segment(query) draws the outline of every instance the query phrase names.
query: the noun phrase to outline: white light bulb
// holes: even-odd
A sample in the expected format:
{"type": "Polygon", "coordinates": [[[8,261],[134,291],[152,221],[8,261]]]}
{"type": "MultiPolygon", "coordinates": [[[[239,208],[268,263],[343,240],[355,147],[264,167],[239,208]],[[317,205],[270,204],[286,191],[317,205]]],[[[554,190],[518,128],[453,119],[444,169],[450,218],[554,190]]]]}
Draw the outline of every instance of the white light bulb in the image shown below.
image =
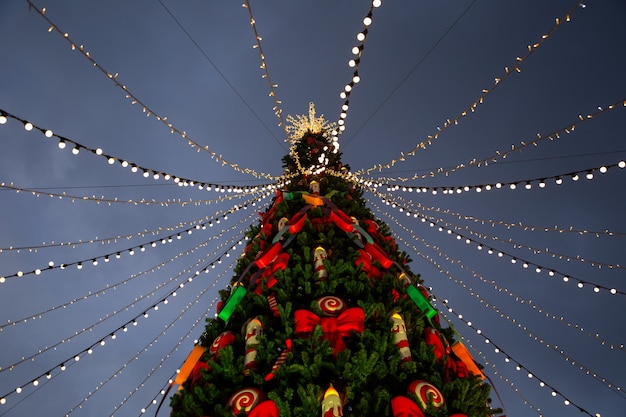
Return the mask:
{"type": "Polygon", "coordinates": [[[28,122],[27,121],[24,125],[24,129],[27,131],[32,131],[33,127],[32,123],[28,122]]]}
{"type": "MultiPolygon", "coordinates": [[[[0,124],[2,124],[2,125],[7,123],[7,119],[8,120],[6,116],[2,115],[0,115],[0,124]]],[[[4,400],[4,399],[5,398],[1,399],[4,400]]]]}

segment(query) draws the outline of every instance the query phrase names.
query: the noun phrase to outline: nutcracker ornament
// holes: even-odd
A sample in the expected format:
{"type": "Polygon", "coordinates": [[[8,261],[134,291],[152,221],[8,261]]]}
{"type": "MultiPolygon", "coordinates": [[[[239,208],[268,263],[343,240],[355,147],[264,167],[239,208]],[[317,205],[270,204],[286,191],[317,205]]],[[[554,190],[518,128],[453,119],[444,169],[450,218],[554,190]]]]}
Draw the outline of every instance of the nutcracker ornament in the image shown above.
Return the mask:
{"type": "Polygon", "coordinates": [[[318,280],[324,281],[328,276],[328,272],[325,267],[323,262],[327,259],[327,254],[326,250],[322,247],[318,246],[314,251],[313,255],[314,267],[315,272],[317,275],[318,280]]]}
{"type": "Polygon", "coordinates": [[[262,324],[258,318],[254,318],[249,321],[245,327],[245,345],[246,347],[244,359],[244,375],[249,375],[252,370],[256,368],[256,359],[258,348],[258,339],[262,332],[262,324]]]}

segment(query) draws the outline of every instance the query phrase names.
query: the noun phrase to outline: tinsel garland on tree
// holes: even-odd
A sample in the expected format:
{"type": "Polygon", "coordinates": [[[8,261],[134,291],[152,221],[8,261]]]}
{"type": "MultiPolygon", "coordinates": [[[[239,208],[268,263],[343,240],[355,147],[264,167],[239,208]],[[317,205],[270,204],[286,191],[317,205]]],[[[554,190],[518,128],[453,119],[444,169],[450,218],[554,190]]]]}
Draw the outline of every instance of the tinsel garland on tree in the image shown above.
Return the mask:
{"type": "Polygon", "coordinates": [[[244,415],[255,417],[413,416],[452,417],[487,417],[500,410],[490,410],[488,398],[490,387],[482,382],[483,374],[449,327],[442,327],[419,277],[411,273],[407,254],[399,251],[387,225],[377,220],[366,206],[360,188],[348,179],[348,167],[343,166],[326,131],[308,119],[300,122],[300,136],[291,143],[300,163],[291,153],[282,159],[287,173],[297,173],[286,186],[277,193],[269,209],[260,214],[260,222],[247,232],[248,244],[236,266],[230,288],[221,291],[218,318],[210,319],[195,351],[201,357],[188,359],[189,374],[171,400],[171,417],[230,417],[244,415]]]}

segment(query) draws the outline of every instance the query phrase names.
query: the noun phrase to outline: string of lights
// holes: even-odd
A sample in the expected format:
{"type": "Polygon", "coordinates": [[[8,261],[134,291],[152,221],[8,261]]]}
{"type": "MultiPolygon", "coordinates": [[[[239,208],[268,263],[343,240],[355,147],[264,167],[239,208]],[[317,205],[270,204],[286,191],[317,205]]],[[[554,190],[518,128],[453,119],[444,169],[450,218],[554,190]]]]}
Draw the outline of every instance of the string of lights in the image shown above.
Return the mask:
{"type": "MultiPolygon", "coordinates": [[[[197,206],[214,204],[239,198],[249,195],[257,196],[262,195],[263,191],[243,192],[239,194],[227,195],[213,199],[202,199],[198,200],[190,199],[189,200],[175,199],[159,200],[143,198],[139,200],[129,199],[98,197],[94,195],[90,196],[79,196],[66,193],[56,193],[34,189],[19,187],[12,183],[0,182],[0,189],[14,190],[18,193],[24,192],[32,195],[36,197],[47,196],[51,198],[70,199],[72,203],[79,201],[85,201],[94,202],[98,204],[105,203],[108,205],[117,204],[129,204],[137,206],[142,205],[154,205],[163,207],[176,206],[197,206]]],[[[277,186],[272,185],[272,190],[277,186]]]]}
{"type": "Polygon", "coordinates": [[[485,191],[500,190],[504,189],[513,190],[531,190],[535,184],[541,189],[545,189],[548,181],[554,182],[554,184],[559,185],[563,184],[564,178],[570,178],[573,182],[577,182],[582,178],[589,180],[595,179],[595,173],[606,174],[610,168],[618,168],[622,169],[626,167],[626,161],[620,159],[617,163],[599,166],[567,173],[544,177],[504,182],[496,182],[481,184],[454,186],[409,186],[390,183],[378,182],[375,180],[362,180],[370,186],[377,188],[385,188],[389,191],[399,191],[411,193],[429,193],[435,195],[439,193],[451,195],[465,192],[474,191],[478,193],[485,191]]]}
{"type": "MultiPolygon", "coordinates": [[[[410,177],[397,177],[393,178],[379,177],[378,180],[384,182],[405,181],[418,179],[431,178],[443,174],[446,176],[462,169],[474,166],[478,167],[487,166],[491,163],[495,163],[502,159],[506,159],[509,155],[515,152],[520,152],[526,148],[531,146],[536,147],[541,143],[547,139],[551,141],[559,139],[563,136],[573,133],[577,127],[584,122],[588,121],[617,108],[626,108],[626,99],[622,99],[605,107],[598,106],[596,111],[585,116],[578,114],[577,119],[563,127],[546,134],[537,133],[537,138],[532,140],[520,141],[519,145],[512,144],[510,150],[502,151],[496,150],[494,155],[480,159],[474,158],[466,163],[462,163],[450,168],[446,168],[440,167],[435,170],[431,170],[428,174],[415,174],[410,177]]],[[[379,172],[392,166],[399,161],[406,161],[405,156],[414,156],[415,150],[403,155],[399,160],[393,160],[390,164],[384,165],[379,164],[376,168],[379,172]]],[[[356,173],[362,175],[363,173],[370,174],[374,169],[371,168],[365,171],[361,170],[356,173]]]]}
{"type": "Polygon", "coordinates": [[[414,204],[423,209],[428,211],[432,211],[449,215],[456,217],[460,220],[469,220],[475,223],[479,223],[483,224],[487,223],[493,226],[503,226],[509,230],[516,227],[526,231],[556,232],[560,234],[567,233],[573,233],[581,235],[591,234],[598,238],[601,236],[620,237],[626,236],[626,232],[617,232],[606,229],[602,231],[595,231],[575,228],[571,226],[564,228],[557,226],[544,226],[528,225],[522,222],[515,222],[515,223],[499,220],[481,218],[470,215],[463,214],[446,209],[442,209],[436,206],[427,207],[422,205],[419,202],[414,204]]]}
{"type": "MultiPolygon", "coordinates": [[[[152,296],[161,288],[165,285],[170,283],[176,280],[185,274],[190,273],[195,270],[197,276],[199,275],[198,271],[203,270],[207,274],[210,268],[215,268],[216,264],[220,264],[222,255],[229,257],[231,251],[235,250],[237,244],[233,245],[236,238],[232,239],[219,245],[213,252],[200,259],[196,264],[181,271],[162,285],[160,285],[150,292],[135,298],[127,305],[112,313],[100,318],[89,326],[76,332],[72,335],[52,345],[38,350],[37,353],[27,357],[23,356],[20,360],[9,365],[0,368],[0,373],[7,371],[12,371],[18,366],[26,362],[33,362],[39,356],[48,351],[55,349],[59,346],[70,341],[76,337],[88,331],[92,331],[98,325],[124,311],[134,308],[137,302],[152,296]],[[200,268],[199,265],[206,263],[206,259],[215,255],[226,246],[233,246],[228,249],[214,261],[209,263],[208,267],[200,268]]],[[[244,242],[240,238],[239,242],[244,242]]]]}
{"type": "Polygon", "coordinates": [[[505,313],[496,306],[490,303],[482,297],[473,289],[467,286],[463,281],[456,278],[448,271],[443,269],[442,266],[431,257],[422,253],[419,249],[409,243],[401,237],[397,236],[401,242],[415,251],[415,253],[432,265],[440,272],[467,291],[470,295],[477,299],[481,305],[491,309],[495,312],[502,318],[508,321],[518,328],[522,330],[532,339],[545,347],[554,351],[564,359],[566,363],[576,367],[586,374],[592,377],[620,395],[625,398],[621,387],[595,372],[565,352],[561,347],[551,344],[530,330],[527,326],[522,324],[516,319],[505,313]]]}
{"type": "MultiPolygon", "coordinates": [[[[11,246],[0,249],[0,253],[4,252],[15,251],[19,252],[22,251],[36,252],[41,249],[55,247],[69,247],[74,248],[79,245],[86,244],[100,243],[104,245],[114,244],[121,240],[129,240],[136,237],[145,237],[148,235],[158,236],[161,232],[172,232],[184,227],[189,226],[197,229],[196,225],[212,227],[214,222],[221,218],[242,209],[247,209],[248,206],[257,200],[250,200],[244,203],[237,204],[226,210],[219,211],[211,215],[207,215],[202,218],[184,222],[179,222],[178,224],[169,226],[162,226],[155,229],[142,231],[124,235],[118,235],[113,237],[82,239],[77,241],[65,242],[53,242],[48,243],[44,242],[39,245],[17,246],[11,246]]],[[[181,232],[186,233],[187,229],[181,232]]]]}
{"type": "Polygon", "coordinates": [[[235,163],[228,161],[219,154],[211,149],[206,145],[202,145],[193,140],[184,130],[181,130],[168,121],[168,118],[160,115],[137,97],[123,84],[118,79],[119,73],[110,72],[98,63],[85,48],[82,44],[77,43],[70,38],[69,33],[63,31],[50,19],[46,15],[46,8],[38,8],[31,0],[25,0],[28,4],[30,8],[36,10],[39,15],[50,24],[48,32],[56,32],[71,45],[72,51],[79,51],[85,58],[91,62],[92,66],[99,70],[119,88],[125,93],[126,99],[130,100],[132,105],[137,105],[142,108],[142,112],[148,117],[153,117],[158,121],[165,125],[170,131],[170,133],[175,134],[181,138],[192,148],[198,151],[207,152],[214,161],[222,166],[228,165],[229,167],[238,172],[254,176],[256,178],[263,178],[274,180],[278,178],[268,173],[258,172],[249,168],[244,168],[235,163]]]}
{"type": "Polygon", "coordinates": [[[130,326],[135,326],[138,324],[137,320],[141,317],[148,318],[150,311],[159,309],[159,304],[168,304],[170,297],[175,297],[178,290],[184,288],[186,282],[192,282],[194,277],[198,276],[203,272],[207,273],[218,264],[222,263],[222,257],[230,256],[230,252],[235,247],[225,250],[219,257],[197,270],[186,279],[186,281],[179,284],[172,290],[152,304],[141,313],[115,329],[107,336],[104,337],[51,368],[46,372],[39,375],[25,383],[17,385],[15,389],[0,396],[0,405],[6,404],[8,397],[13,395],[22,393],[23,389],[29,386],[36,387],[39,385],[39,380],[44,378],[50,379],[54,371],[58,371],[62,372],[66,370],[66,363],[74,361],[77,362],[82,358],[92,354],[95,348],[101,347],[105,345],[107,340],[115,340],[118,332],[127,332],[130,326]]]}
{"type": "MultiPolygon", "coordinates": [[[[6,323],[0,325],[0,331],[7,327],[26,323],[35,320],[43,319],[47,314],[60,309],[64,309],[81,301],[94,297],[99,297],[109,292],[122,287],[135,279],[153,272],[178,259],[195,252],[201,248],[206,246],[213,240],[221,239],[227,232],[232,231],[251,220],[255,213],[251,213],[245,218],[241,220],[227,229],[224,229],[219,233],[212,236],[203,242],[160,263],[138,273],[132,274],[127,278],[114,284],[109,284],[104,287],[97,290],[91,290],[86,294],[74,298],[61,304],[54,306],[42,311],[17,319],[7,319],[6,323]]],[[[181,274],[189,272],[205,261],[209,257],[216,253],[213,253],[200,260],[194,265],[185,269],[181,274]]],[[[155,290],[157,290],[180,276],[180,274],[170,278],[168,281],[158,284],[155,290]]],[[[216,249],[216,251],[225,246],[223,244],[216,249]]],[[[141,299],[145,296],[139,296],[137,300],[141,299]]]]}
{"type": "MultiPolygon", "coordinates": [[[[255,44],[251,47],[258,49],[261,62],[260,68],[263,70],[262,78],[266,79],[270,91],[269,95],[274,101],[273,111],[279,121],[278,126],[283,128],[287,138],[289,135],[288,127],[284,120],[281,105],[282,101],[277,98],[276,91],[278,84],[272,83],[267,64],[262,48],[261,43],[262,38],[258,33],[256,26],[256,22],[251,9],[249,1],[245,0],[242,7],[248,10],[250,22],[255,38],[255,44]]],[[[297,153],[293,144],[289,145],[290,155],[294,158],[299,173],[305,173],[305,170],[302,166],[297,153]]]]}
{"type": "MultiPolygon", "coordinates": [[[[489,361],[482,351],[476,349],[471,342],[471,341],[457,332],[456,333],[462,342],[469,347],[475,354],[481,358],[481,361],[484,365],[489,366],[493,369],[493,374],[499,377],[499,379],[506,383],[522,400],[522,402],[538,414],[539,417],[543,417],[543,415],[540,408],[536,407],[529,399],[525,397],[510,379],[503,375],[495,365],[489,361]]],[[[453,327],[451,322],[443,311],[439,311],[439,313],[451,327],[453,327]]],[[[503,409],[505,406],[503,403],[502,405],[503,409]]]]}
{"type": "Polygon", "coordinates": [[[373,10],[380,7],[382,4],[382,0],[372,0],[368,13],[364,19],[363,18],[364,29],[358,33],[357,32],[356,38],[359,43],[352,48],[351,52],[355,57],[348,61],[348,66],[351,68],[355,68],[350,82],[345,85],[339,96],[344,101],[342,105],[339,120],[337,121],[338,129],[333,129],[331,133],[334,138],[337,138],[345,129],[345,121],[349,107],[350,96],[354,86],[360,82],[359,67],[366,41],[369,28],[372,23],[373,10]]]}
{"type": "MultiPolygon", "coordinates": [[[[78,409],[92,397],[97,392],[107,384],[122,374],[122,372],[141,356],[156,344],[161,336],[165,335],[167,331],[173,327],[185,314],[189,312],[192,307],[197,304],[208,291],[215,286],[225,273],[230,271],[234,262],[232,262],[226,269],[213,280],[212,284],[203,288],[196,297],[181,309],[181,313],[169,323],[163,326],[163,330],[144,346],[137,351],[134,356],[121,365],[116,371],[107,378],[99,382],[83,399],[68,410],[63,416],[68,416],[78,409]]],[[[140,384],[131,392],[129,396],[124,398],[121,404],[123,405],[126,400],[135,392],[139,389],[140,384]]],[[[153,371],[160,367],[167,358],[163,357],[159,365],[153,368],[153,371]]],[[[114,409],[114,412],[122,406],[120,405],[114,409]]],[[[205,317],[200,316],[199,320],[205,317]]]]}
{"type": "MultiPolygon", "coordinates": [[[[53,261],[49,261],[47,266],[38,268],[28,271],[18,271],[10,275],[0,276],[0,283],[4,283],[7,279],[20,278],[30,275],[39,276],[44,272],[56,269],[65,269],[74,266],[78,269],[82,269],[84,265],[91,263],[93,266],[97,266],[100,260],[106,263],[113,259],[120,259],[123,254],[127,253],[131,256],[135,254],[135,250],[141,252],[145,252],[147,248],[155,248],[159,243],[164,244],[171,243],[175,240],[180,240],[184,234],[191,235],[194,230],[206,230],[208,224],[211,228],[214,222],[208,222],[205,224],[198,224],[191,228],[186,229],[184,233],[171,234],[160,239],[152,240],[137,246],[128,247],[98,256],[71,262],[57,264],[53,261]]],[[[219,224],[221,219],[217,218],[214,223],[219,224]]],[[[263,197],[259,198],[260,201],[268,196],[268,193],[263,197]]],[[[227,221],[228,217],[226,213],[223,217],[227,221]]]]}
{"type": "MultiPolygon", "coordinates": [[[[410,235],[412,239],[418,241],[428,248],[436,252],[438,256],[466,271],[486,285],[490,285],[497,291],[505,294],[518,304],[522,305],[526,305],[531,308],[542,316],[550,318],[591,338],[598,341],[599,344],[612,350],[620,350],[626,352],[626,349],[623,343],[615,343],[608,341],[597,332],[590,332],[578,324],[568,320],[562,315],[558,316],[537,305],[532,300],[527,299],[500,285],[494,280],[490,280],[486,278],[480,273],[466,265],[460,260],[454,258],[443,252],[439,246],[430,243],[423,238],[418,236],[410,229],[404,225],[397,219],[388,213],[384,211],[377,205],[370,201],[370,203],[379,213],[384,215],[400,228],[410,235]]],[[[400,236],[397,237],[408,247],[410,245],[400,236]]]]}
{"type": "MultiPolygon", "coordinates": [[[[519,261],[524,269],[531,267],[535,267],[535,271],[538,275],[545,270],[550,278],[560,274],[564,283],[571,281],[576,283],[577,287],[581,289],[587,284],[591,285],[594,293],[598,293],[602,290],[604,290],[612,295],[626,295],[624,291],[609,287],[590,281],[580,279],[552,268],[548,268],[538,264],[513,255],[503,251],[487,246],[487,253],[490,255],[496,253],[498,258],[508,257],[514,265],[519,261]]],[[[450,228],[439,225],[438,221],[432,217],[419,212],[411,210],[377,192],[373,189],[369,188],[368,190],[385,204],[391,206],[407,216],[412,216],[415,218],[420,218],[423,223],[428,221],[431,228],[438,226],[438,231],[447,233],[447,234],[456,236],[457,240],[465,239],[466,244],[475,243],[477,250],[482,251],[485,246],[482,242],[477,241],[457,232],[450,228]]]]}
{"type": "MultiPolygon", "coordinates": [[[[439,218],[437,222],[455,230],[463,230],[471,235],[482,239],[502,242],[508,244],[513,245],[514,249],[524,248],[530,251],[534,254],[541,253],[545,253],[556,259],[569,261],[573,260],[590,265],[599,269],[605,268],[612,269],[626,269],[626,267],[619,264],[612,264],[588,259],[578,255],[568,255],[556,252],[547,248],[539,248],[528,245],[515,242],[511,239],[504,239],[497,236],[493,236],[472,230],[468,225],[461,226],[444,220],[439,218]]],[[[396,199],[406,206],[421,209],[427,211],[432,211],[448,214],[437,208],[424,206],[419,203],[415,203],[411,200],[408,201],[398,196],[396,199]]],[[[380,194],[386,198],[390,198],[389,194],[380,194]]]]}
{"type": "Polygon", "coordinates": [[[256,26],[256,22],[250,6],[249,0],[246,0],[242,7],[248,10],[250,22],[255,38],[255,43],[252,47],[258,50],[261,62],[260,68],[263,70],[262,78],[266,80],[270,91],[269,96],[273,98],[274,102],[273,110],[279,121],[278,126],[284,129],[286,136],[288,135],[288,131],[286,129],[286,125],[283,116],[283,112],[281,106],[282,101],[277,98],[276,91],[279,85],[272,82],[263,50],[261,44],[262,37],[258,33],[256,26]]]}
{"type": "Polygon", "coordinates": [[[229,80],[226,75],[222,72],[199,44],[180,21],[165,4],[162,0],[159,0],[159,3],[162,7],[195,46],[205,59],[222,78],[225,82],[240,99],[244,104],[269,133],[279,146],[286,150],[284,146],[263,121],[241,94],[229,80]]]}
{"type": "MultiPolygon", "coordinates": [[[[201,314],[190,328],[178,341],[170,351],[162,358],[157,367],[156,367],[149,373],[145,377],[130,394],[126,397],[114,408],[113,413],[114,413],[126,403],[144,384],[154,373],[157,369],[162,367],[164,363],[173,353],[177,351],[184,341],[189,338],[201,321],[207,317],[201,314]]],[[[140,413],[145,413],[150,404],[155,405],[159,402],[155,399],[160,395],[156,394],[150,402],[150,403],[141,409],[140,413]]],[[[213,288],[226,272],[230,271],[234,262],[232,262],[228,268],[219,275],[212,285],[213,288]]],[[[165,388],[167,385],[172,383],[174,376],[180,371],[179,367],[174,373],[168,382],[159,393],[161,395],[165,395],[165,388]]],[[[207,309],[207,311],[211,311],[218,301],[219,297],[212,300],[207,309]]],[[[194,345],[199,342],[195,339],[194,345]]]]}
{"type": "Polygon", "coordinates": [[[476,332],[479,336],[483,338],[486,344],[493,345],[495,354],[500,354],[505,356],[505,362],[514,364],[517,371],[525,370],[529,379],[536,379],[539,383],[539,387],[550,389],[553,397],[561,397],[565,406],[573,405],[575,407],[581,412],[591,417],[600,417],[600,414],[592,414],[581,406],[576,403],[559,390],[545,381],[545,380],[539,377],[526,366],[521,363],[508,354],[490,338],[489,338],[483,334],[482,330],[474,326],[472,322],[466,320],[463,315],[458,313],[450,307],[447,301],[434,297],[433,298],[434,303],[441,303],[449,313],[454,314],[458,320],[462,322],[476,332]]]}
{"type": "Polygon", "coordinates": [[[438,126],[435,133],[419,143],[408,152],[402,152],[400,158],[385,164],[379,164],[363,170],[359,170],[357,173],[362,174],[364,173],[369,174],[376,170],[380,171],[391,168],[399,161],[405,161],[405,156],[414,156],[417,151],[431,145],[433,141],[437,139],[450,127],[458,124],[461,119],[469,114],[474,113],[479,105],[483,104],[485,98],[495,90],[505,80],[512,74],[521,72],[521,65],[545,42],[553,35],[563,22],[571,22],[571,16],[578,7],[582,4],[582,0],[578,0],[574,6],[569,10],[563,18],[555,18],[555,25],[546,33],[542,35],[536,43],[527,45],[527,53],[521,57],[517,56],[515,65],[510,68],[508,66],[504,68],[504,74],[494,78],[493,85],[482,90],[482,94],[471,104],[467,107],[458,115],[452,119],[447,118],[442,127],[438,126]]]}
{"type": "MultiPolygon", "coordinates": [[[[161,368],[166,360],[175,352],[179,349],[184,341],[189,338],[192,333],[203,319],[206,317],[204,316],[199,316],[197,320],[193,323],[188,332],[184,334],[169,352],[162,358],[157,367],[156,367],[149,373],[146,376],[129,395],[130,396],[124,398],[119,405],[114,408],[113,413],[114,413],[130,399],[144,384],[154,373],[157,368],[161,368]]],[[[164,385],[157,395],[153,397],[149,404],[144,407],[140,410],[140,415],[146,412],[146,411],[149,406],[158,404],[157,397],[160,395],[165,395],[165,388],[173,382],[174,377],[180,370],[178,367],[177,371],[172,374],[168,383],[164,385]]],[[[207,310],[212,310],[219,299],[219,296],[210,303],[207,310]]],[[[222,276],[228,269],[222,273],[218,279],[221,279],[222,276]]],[[[193,342],[197,345],[197,340],[193,342]]]]}
{"type": "Polygon", "coordinates": [[[194,180],[140,165],[122,158],[105,153],[101,148],[92,148],[67,137],[56,134],[52,130],[43,128],[27,120],[14,115],[5,110],[0,109],[0,125],[5,125],[9,119],[13,119],[21,123],[27,132],[38,131],[42,133],[45,139],[54,139],[58,141],[58,145],[59,149],[71,148],[72,155],[80,155],[82,150],[106,160],[109,165],[119,164],[122,168],[129,168],[132,173],[141,173],[143,178],[151,178],[155,180],[162,179],[166,181],[173,180],[173,182],[180,186],[197,186],[198,190],[203,190],[219,192],[240,193],[250,191],[254,191],[274,185],[269,183],[250,186],[227,185],[203,181],[194,180]]]}
{"type": "MultiPolygon", "coordinates": [[[[157,399],[158,397],[166,395],[167,391],[167,387],[173,383],[175,379],[175,377],[179,371],[181,369],[177,369],[177,371],[171,375],[169,379],[162,387],[159,391],[152,399],[149,403],[140,410],[140,414],[137,416],[140,417],[146,413],[148,408],[152,405],[156,405],[159,403],[157,399]]],[[[182,364],[181,362],[181,366],[182,368],[182,364]]]]}

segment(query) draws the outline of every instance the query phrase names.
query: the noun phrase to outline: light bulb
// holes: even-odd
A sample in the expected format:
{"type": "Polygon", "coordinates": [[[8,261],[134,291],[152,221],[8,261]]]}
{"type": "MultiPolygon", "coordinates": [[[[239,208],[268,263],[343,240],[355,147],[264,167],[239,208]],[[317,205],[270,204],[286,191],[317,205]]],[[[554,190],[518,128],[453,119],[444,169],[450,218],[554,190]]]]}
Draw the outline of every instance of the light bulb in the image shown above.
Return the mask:
{"type": "Polygon", "coordinates": [[[33,127],[32,123],[28,122],[24,123],[24,129],[27,131],[32,131],[33,127]]]}
{"type": "Polygon", "coordinates": [[[65,142],[61,140],[62,141],[59,141],[58,145],[59,149],[64,149],[66,147],[66,143],[65,142]]]}
{"type": "Polygon", "coordinates": [[[372,21],[371,17],[368,16],[364,18],[363,22],[365,26],[367,26],[371,25],[372,21]]]}
{"type": "Polygon", "coordinates": [[[46,130],[44,133],[44,135],[48,138],[52,137],[53,136],[53,132],[50,130],[46,130]]]}
{"type": "Polygon", "coordinates": [[[0,115],[0,124],[6,124],[8,119],[7,118],[5,115],[0,115]]]}
{"type": "Polygon", "coordinates": [[[356,37],[358,41],[362,42],[364,41],[366,37],[365,33],[361,32],[359,33],[358,33],[356,37]]]}

